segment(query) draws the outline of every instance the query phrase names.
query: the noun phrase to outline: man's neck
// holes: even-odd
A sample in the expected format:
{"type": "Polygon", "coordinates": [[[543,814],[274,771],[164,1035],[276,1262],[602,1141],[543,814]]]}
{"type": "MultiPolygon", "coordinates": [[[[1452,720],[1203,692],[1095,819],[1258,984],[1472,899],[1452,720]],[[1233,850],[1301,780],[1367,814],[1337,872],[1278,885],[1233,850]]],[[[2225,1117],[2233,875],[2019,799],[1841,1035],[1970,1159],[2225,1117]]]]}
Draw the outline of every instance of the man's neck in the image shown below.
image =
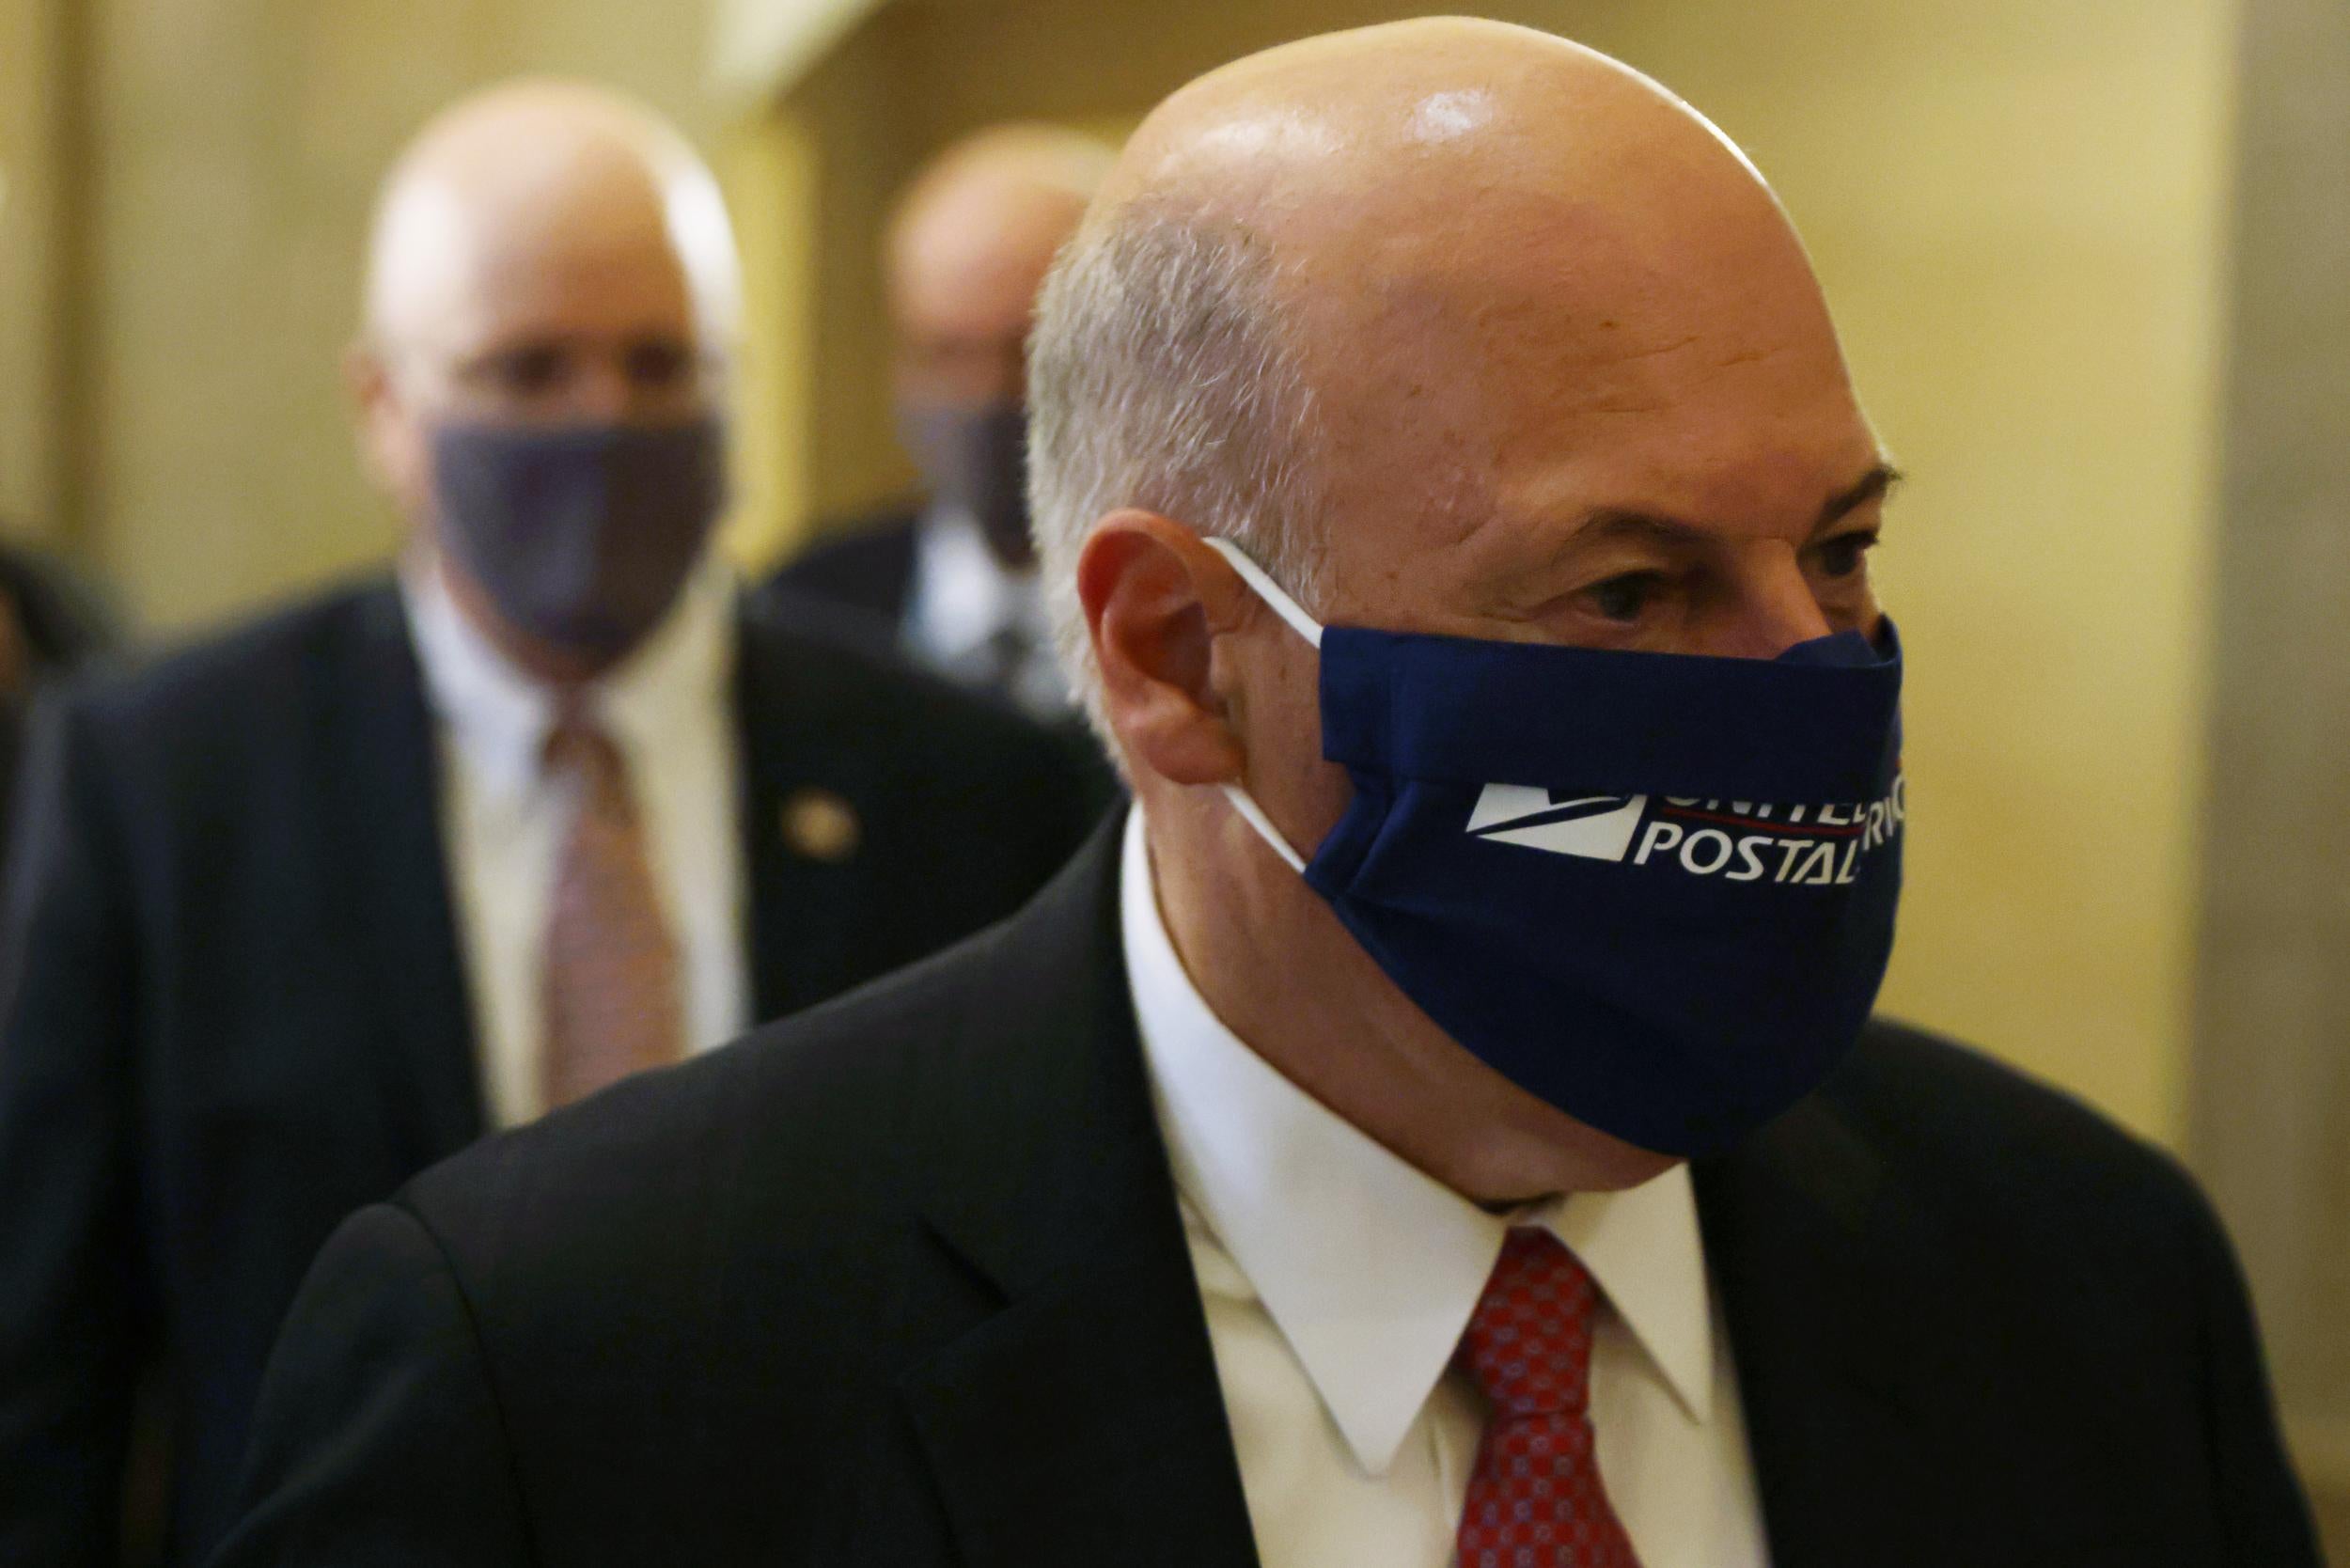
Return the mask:
{"type": "Polygon", "coordinates": [[[1646,1182],[1673,1162],[1589,1128],[1514,1088],[1451,1041],[1401,993],[1321,900],[1257,841],[1249,829],[1217,802],[1199,811],[1155,811],[1150,824],[1159,908],[1179,959],[1213,1011],[1253,1051],[1304,1091],[1406,1162],[1476,1202],[1514,1206],[1527,1195],[1615,1189],[1646,1182]],[[1158,814],[1180,815],[1161,832],[1158,814]]]}

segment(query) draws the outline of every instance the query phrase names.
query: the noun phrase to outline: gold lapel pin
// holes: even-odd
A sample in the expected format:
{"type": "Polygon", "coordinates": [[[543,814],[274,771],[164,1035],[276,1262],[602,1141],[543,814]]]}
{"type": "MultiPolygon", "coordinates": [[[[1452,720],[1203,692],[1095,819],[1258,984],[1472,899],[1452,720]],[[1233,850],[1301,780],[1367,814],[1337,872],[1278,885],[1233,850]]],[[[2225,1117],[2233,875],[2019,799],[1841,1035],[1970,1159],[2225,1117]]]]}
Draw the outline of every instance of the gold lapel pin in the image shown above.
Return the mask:
{"type": "Polygon", "coordinates": [[[809,787],[795,791],[781,806],[780,820],[784,841],[794,853],[821,863],[841,863],[854,855],[861,840],[861,823],[854,808],[842,796],[822,788],[809,787]]]}

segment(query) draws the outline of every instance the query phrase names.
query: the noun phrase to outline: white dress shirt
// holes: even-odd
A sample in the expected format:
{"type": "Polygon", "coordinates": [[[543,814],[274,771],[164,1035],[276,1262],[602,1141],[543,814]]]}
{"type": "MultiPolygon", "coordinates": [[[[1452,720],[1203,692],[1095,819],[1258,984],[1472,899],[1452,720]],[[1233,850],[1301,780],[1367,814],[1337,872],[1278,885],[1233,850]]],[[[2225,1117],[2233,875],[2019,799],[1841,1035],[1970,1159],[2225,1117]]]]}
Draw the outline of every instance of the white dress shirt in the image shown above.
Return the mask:
{"type": "MultiPolygon", "coordinates": [[[[517,668],[464,618],[431,565],[414,565],[402,574],[403,594],[439,742],[441,819],[456,923],[466,968],[487,1107],[497,1127],[519,1125],[544,1110],[540,1074],[544,1042],[542,950],[557,856],[574,813],[576,792],[547,776],[540,763],[555,708],[554,693],[517,668]]],[[[625,662],[587,689],[588,708],[624,757],[663,914],[679,949],[687,1046],[698,1051],[734,1037],[747,1025],[748,982],[744,930],[746,886],[740,829],[738,740],[731,706],[735,648],[731,574],[714,559],[696,573],[666,618],[625,662]]]]}
{"type": "Polygon", "coordinates": [[[1073,699],[1054,651],[1050,619],[1036,572],[1009,570],[991,550],[976,519],[959,509],[933,505],[916,525],[914,574],[900,639],[906,651],[919,662],[968,682],[1000,689],[1026,712],[1047,720],[1067,715],[1073,699]],[[1010,668],[1003,667],[999,642],[1009,639],[1020,650],[1010,668]]]}
{"type": "Polygon", "coordinates": [[[1713,1309],[1686,1167],[1623,1193],[1569,1195],[1506,1216],[1489,1213],[1408,1165],[1289,1082],[1219,1022],[1185,971],[1162,923],[1139,809],[1129,814],[1121,870],[1121,929],[1137,1022],[1172,1166],[1259,1552],[1267,1568],[1443,1568],[1453,1561],[1456,1529],[1484,1422],[1480,1396],[1449,1365],[1512,1225],[1543,1225],[1573,1249],[1606,1294],[1595,1331],[1590,1402],[1603,1482],[1644,1568],[1763,1568],[1767,1556],[1729,1346],[1713,1309]]]}

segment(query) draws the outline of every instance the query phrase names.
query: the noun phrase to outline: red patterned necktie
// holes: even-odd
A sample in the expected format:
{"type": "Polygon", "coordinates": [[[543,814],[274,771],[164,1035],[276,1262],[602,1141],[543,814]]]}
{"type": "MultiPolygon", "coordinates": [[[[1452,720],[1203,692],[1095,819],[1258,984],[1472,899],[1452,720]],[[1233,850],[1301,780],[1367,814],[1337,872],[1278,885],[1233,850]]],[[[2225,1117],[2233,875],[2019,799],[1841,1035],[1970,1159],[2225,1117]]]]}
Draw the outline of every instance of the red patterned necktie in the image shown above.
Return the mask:
{"type": "Polygon", "coordinates": [[[1604,1491],[1588,1407],[1589,1376],[1598,1288],[1568,1248],[1545,1230],[1513,1228],[1463,1338],[1455,1363],[1474,1380],[1491,1406],[1457,1535],[1459,1568],[1637,1568],[1637,1558],[1604,1491]]]}
{"type": "Polygon", "coordinates": [[[545,933],[543,984],[545,1028],[542,1083],[546,1109],[556,1108],[635,1072],[682,1059],[683,1040],[679,952],[660,907],[624,758],[613,741],[582,714],[561,715],[545,742],[549,776],[569,778],[577,792],[576,812],[558,855],[545,933]]]}

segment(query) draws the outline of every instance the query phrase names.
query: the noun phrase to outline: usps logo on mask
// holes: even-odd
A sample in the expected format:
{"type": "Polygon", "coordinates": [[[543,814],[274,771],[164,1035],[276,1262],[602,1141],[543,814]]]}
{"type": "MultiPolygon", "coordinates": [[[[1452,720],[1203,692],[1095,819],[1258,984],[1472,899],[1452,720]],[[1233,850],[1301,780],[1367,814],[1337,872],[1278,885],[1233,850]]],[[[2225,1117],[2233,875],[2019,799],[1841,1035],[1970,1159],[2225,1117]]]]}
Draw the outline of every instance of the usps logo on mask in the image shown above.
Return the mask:
{"type": "Polygon", "coordinates": [[[1763,804],[1666,797],[1650,819],[1651,795],[1592,795],[1556,800],[1543,788],[1493,784],[1483,787],[1465,831],[1481,839],[1574,857],[1665,868],[1698,877],[1720,877],[1730,882],[1826,886],[1851,885],[1863,860],[1898,837],[1906,819],[1905,780],[1899,774],[1881,801],[1786,808],[1763,804]]]}
{"type": "Polygon", "coordinates": [[[1648,795],[1594,795],[1557,801],[1543,788],[1487,784],[1479,798],[1466,829],[1470,834],[1495,841],[1523,845],[1555,854],[1621,862],[1629,852],[1649,799],[1648,795]]]}

